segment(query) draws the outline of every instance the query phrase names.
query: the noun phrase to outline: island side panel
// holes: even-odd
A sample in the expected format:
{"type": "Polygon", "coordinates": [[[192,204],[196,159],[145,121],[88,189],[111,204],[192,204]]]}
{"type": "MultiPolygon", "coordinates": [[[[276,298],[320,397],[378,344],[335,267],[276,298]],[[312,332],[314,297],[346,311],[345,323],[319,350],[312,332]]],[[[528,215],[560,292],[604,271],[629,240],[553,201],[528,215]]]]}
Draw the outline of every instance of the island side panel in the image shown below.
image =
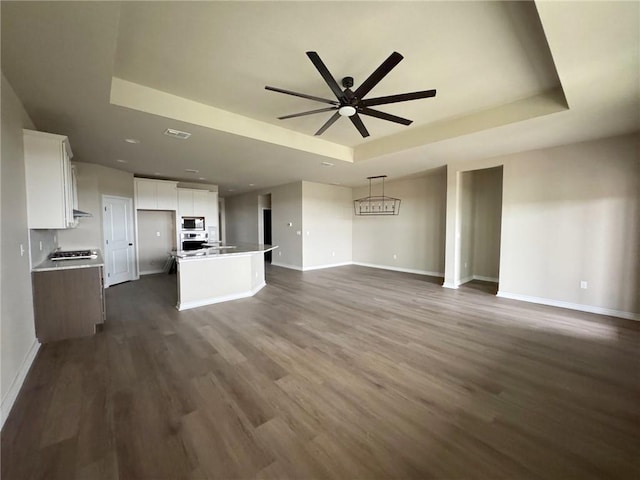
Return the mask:
{"type": "Polygon", "coordinates": [[[178,265],[179,284],[177,310],[182,310],[215,303],[237,299],[253,295],[252,288],[254,275],[252,260],[256,255],[232,255],[212,258],[181,260],[178,265]]]}

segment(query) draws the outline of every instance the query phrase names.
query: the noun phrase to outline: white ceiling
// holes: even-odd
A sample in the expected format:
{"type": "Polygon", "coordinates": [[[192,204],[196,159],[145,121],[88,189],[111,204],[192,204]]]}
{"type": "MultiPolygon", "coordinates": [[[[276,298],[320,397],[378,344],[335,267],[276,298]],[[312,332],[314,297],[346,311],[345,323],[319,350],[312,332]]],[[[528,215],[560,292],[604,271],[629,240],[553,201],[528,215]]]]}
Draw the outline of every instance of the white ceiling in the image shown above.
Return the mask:
{"type": "Polygon", "coordinates": [[[393,178],[414,174],[452,161],[482,158],[639,130],[640,4],[607,2],[503,2],[14,2],[2,2],[2,69],[39,129],[69,135],[77,161],[97,163],[143,175],[219,184],[222,195],[304,180],[353,186],[364,184],[368,175],[386,174],[393,178]],[[322,108],[323,104],[264,90],[269,85],[327,98],[333,95],[304,53],[309,50],[317,51],[337,80],[350,74],[358,85],[394,50],[406,58],[370,92],[369,97],[436,88],[437,97],[376,108],[414,120],[410,127],[362,116],[371,136],[364,141],[348,120],[342,118],[321,137],[312,137],[331,113],[280,121],[276,116],[322,108]],[[188,141],[175,140],[161,134],[168,127],[193,133],[188,141]],[[131,89],[119,96],[111,88],[119,84],[131,89]],[[124,138],[140,138],[138,146],[123,142],[124,138]],[[200,174],[187,174],[185,168],[199,169],[200,174]],[[331,168],[321,166],[322,160],[335,164],[331,168]]]}

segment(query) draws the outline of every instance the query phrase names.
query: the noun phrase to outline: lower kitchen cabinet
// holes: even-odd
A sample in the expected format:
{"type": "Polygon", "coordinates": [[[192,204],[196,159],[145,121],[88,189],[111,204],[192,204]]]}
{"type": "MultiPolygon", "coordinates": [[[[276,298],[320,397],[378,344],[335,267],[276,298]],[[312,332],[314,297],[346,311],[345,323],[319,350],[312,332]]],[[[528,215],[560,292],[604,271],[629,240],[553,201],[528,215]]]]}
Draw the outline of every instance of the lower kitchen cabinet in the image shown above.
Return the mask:
{"type": "Polygon", "coordinates": [[[104,322],[106,315],[103,281],[102,267],[62,269],[51,271],[33,272],[32,276],[34,300],[35,327],[37,339],[42,343],[71,338],[94,335],[96,329],[96,325],[104,322]]]}

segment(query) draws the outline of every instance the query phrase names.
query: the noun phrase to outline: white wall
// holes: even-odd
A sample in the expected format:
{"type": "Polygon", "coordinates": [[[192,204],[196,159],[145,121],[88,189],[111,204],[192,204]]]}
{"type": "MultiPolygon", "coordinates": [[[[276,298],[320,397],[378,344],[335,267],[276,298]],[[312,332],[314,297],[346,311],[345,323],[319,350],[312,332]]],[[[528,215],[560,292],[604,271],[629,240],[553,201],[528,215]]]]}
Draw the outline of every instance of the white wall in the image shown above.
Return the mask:
{"type": "MultiPolygon", "coordinates": [[[[446,172],[443,167],[419,177],[385,182],[385,195],[401,199],[400,213],[396,216],[353,216],[353,261],[357,263],[427,274],[442,276],[444,269],[446,172]]],[[[367,187],[353,189],[353,199],[365,197],[370,193],[367,187]]],[[[373,184],[372,195],[379,195],[381,191],[380,184],[373,184]]]]}
{"type": "Polygon", "coordinates": [[[280,247],[273,252],[272,265],[282,265],[299,269],[303,269],[302,218],[302,182],[296,182],[271,189],[272,215],[272,234],[273,244],[280,247]]]}
{"type": "Polygon", "coordinates": [[[58,231],[58,243],[62,249],[102,248],[103,240],[102,203],[102,195],[111,195],[125,197],[133,199],[134,195],[134,187],[133,174],[119,170],[95,164],[80,162],[74,162],[76,168],[78,199],[78,208],[94,215],[89,218],[80,218],[77,228],[58,231]]]}
{"type": "Polygon", "coordinates": [[[460,178],[460,276],[460,282],[464,283],[474,279],[498,281],[501,225],[502,191],[502,167],[484,169],[462,172],[460,178]]]}
{"type": "Polygon", "coordinates": [[[472,171],[474,186],[474,219],[473,262],[472,277],[486,280],[499,281],[500,248],[502,210],[502,167],[472,171]]]}
{"type": "Polygon", "coordinates": [[[456,248],[460,214],[459,187],[461,172],[503,165],[503,196],[500,265],[500,294],[514,298],[636,318],[640,312],[640,245],[640,163],[638,149],[638,134],[634,134],[527,152],[476,162],[448,165],[447,245],[445,286],[455,287],[459,279],[460,250],[456,248]],[[588,289],[580,289],[580,280],[588,281],[588,289]]]}
{"type": "Polygon", "coordinates": [[[227,243],[261,243],[259,226],[260,222],[261,209],[260,196],[271,194],[272,224],[272,243],[280,247],[273,252],[272,264],[298,269],[303,269],[302,226],[302,182],[297,182],[226,198],[225,199],[227,243]]]}
{"type": "Polygon", "coordinates": [[[260,243],[259,239],[258,194],[252,192],[245,194],[225,198],[225,209],[226,239],[228,244],[239,243],[260,243]]]}
{"type": "Polygon", "coordinates": [[[351,188],[308,182],[304,181],[302,187],[303,265],[303,270],[343,264],[352,263],[352,248],[353,244],[352,229],[353,204],[352,199],[352,192],[351,188]]]}
{"type": "Polygon", "coordinates": [[[613,138],[520,154],[505,158],[503,224],[500,292],[530,296],[626,312],[640,312],[640,160],[637,135],[613,138]],[[580,289],[580,280],[588,281],[588,289],[580,289]]]}
{"type": "Polygon", "coordinates": [[[29,261],[29,232],[27,226],[26,194],[23,149],[22,128],[34,129],[34,126],[9,83],[2,74],[1,87],[1,145],[0,194],[1,200],[0,263],[0,375],[0,392],[1,402],[0,424],[4,423],[36,353],[38,344],[35,335],[30,266],[29,261]],[[24,256],[20,254],[21,245],[24,250],[24,256]]]}
{"type": "Polygon", "coordinates": [[[175,212],[171,211],[157,211],[137,210],[138,229],[139,270],[141,275],[154,273],[158,273],[162,271],[168,257],[168,253],[175,248],[176,239],[175,224],[175,212]]]}

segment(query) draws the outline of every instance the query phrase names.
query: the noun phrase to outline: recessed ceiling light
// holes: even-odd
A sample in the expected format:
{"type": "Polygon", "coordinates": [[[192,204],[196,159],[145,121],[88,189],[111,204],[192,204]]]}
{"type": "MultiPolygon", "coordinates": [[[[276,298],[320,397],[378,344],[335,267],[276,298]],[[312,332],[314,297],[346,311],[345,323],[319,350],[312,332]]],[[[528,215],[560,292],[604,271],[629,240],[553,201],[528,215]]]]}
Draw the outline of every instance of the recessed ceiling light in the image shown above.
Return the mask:
{"type": "Polygon", "coordinates": [[[255,186],[256,185],[252,183],[248,185],[250,186],[251,187],[255,186]]]}
{"type": "Polygon", "coordinates": [[[131,138],[128,138],[124,140],[124,141],[131,144],[139,144],[140,142],[140,140],[131,138]]]}
{"type": "Polygon", "coordinates": [[[326,167],[330,167],[334,166],[334,164],[330,162],[324,161],[320,163],[322,164],[321,165],[326,167]]]}
{"type": "Polygon", "coordinates": [[[160,172],[154,172],[154,175],[159,176],[163,174],[160,172]]]}
{"type": "Polygon", "coordinates": [[[128,161],[126,160],[120,159],[115,160],[119,163],[128,163],[128,161]]]}
{"type": "Polygon", "coordinates": [[[227,191],[232,192],[236,190],[233,189],[227,189],[227,191]]]}
{"type": "Polygon", "coordinates": [[[200,177],[197,179],[202,180],[206,180],[206,178],[204,177],[200,177]]]}
{"type": "Polygon", "coordinates": [[[165,135],[175,138],[180,139],[188,139],[191,135],[191,133],[186,132],[173,129],[169,128],[167,128],[164,132],[165,135]]]}
{"type": "Polygon", "coordinates": [[[199,170],[195,169],[185,169],[185,171],[189,173],[193,173],[195,174],[199,173],[199,170]]]}

